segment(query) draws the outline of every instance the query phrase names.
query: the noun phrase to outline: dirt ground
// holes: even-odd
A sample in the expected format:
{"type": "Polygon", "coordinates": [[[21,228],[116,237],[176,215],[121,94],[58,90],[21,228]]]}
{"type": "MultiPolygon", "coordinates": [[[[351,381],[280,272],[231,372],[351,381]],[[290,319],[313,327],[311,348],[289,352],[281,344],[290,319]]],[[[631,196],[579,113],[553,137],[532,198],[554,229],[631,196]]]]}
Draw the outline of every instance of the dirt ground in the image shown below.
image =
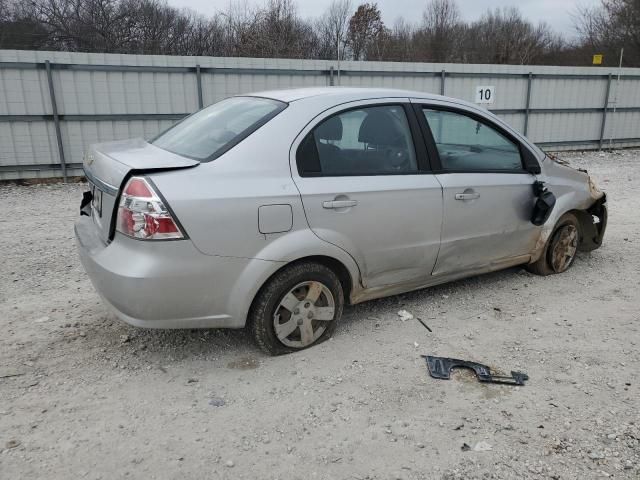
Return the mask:
{"type": "Polygon", "coordinates": [[[101,302],[82,269],[75,250],[73,226],[83,188],[81,184],[0,187],[0,479],[142,478],[273,479],[337,479],[640,478],[640,195],[640,150],[611,153],[562,154],[575,166],[589,169],[609,196],[610,221],[603,249],[580,255],[572,269],[563,275],[541,278],[517,268],[347,308],[333,340],[298,354],[274,358],[263,355],[244,331],[160,331],[136,329],[118,321],[101,302]],[[470,374],[458,374],[450,381],[430,379],[422,354],[441,355],[479,361],[504,370],[527,371],[531,380],[523,387],[479,384],[470,374]],[[401,321],[397,312],[404,309],[425,320],[432,333],[414,320],[401,321]]]}

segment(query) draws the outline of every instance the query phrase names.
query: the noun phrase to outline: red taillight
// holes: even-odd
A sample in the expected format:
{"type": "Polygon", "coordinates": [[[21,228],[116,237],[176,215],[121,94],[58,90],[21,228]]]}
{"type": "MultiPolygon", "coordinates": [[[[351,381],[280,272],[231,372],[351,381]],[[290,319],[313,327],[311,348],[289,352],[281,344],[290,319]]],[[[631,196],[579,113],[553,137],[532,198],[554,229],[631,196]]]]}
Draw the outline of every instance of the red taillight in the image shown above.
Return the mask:
{"type": "Polygon", "coordinates": [[[185,238],[169,211],[148,181],[141,177],[132,177],[126,184],[121,197],[117,215],[116,230],[132,238],[155,240],[185,238]]]}
{"type": "Polygon", "coordinates": [[[152,192],[144,179],[140,178],[133,177],[129,181],[125,187],[124,194],[131,196],[137,197],[150,198],[154,196],[152,192]]]}

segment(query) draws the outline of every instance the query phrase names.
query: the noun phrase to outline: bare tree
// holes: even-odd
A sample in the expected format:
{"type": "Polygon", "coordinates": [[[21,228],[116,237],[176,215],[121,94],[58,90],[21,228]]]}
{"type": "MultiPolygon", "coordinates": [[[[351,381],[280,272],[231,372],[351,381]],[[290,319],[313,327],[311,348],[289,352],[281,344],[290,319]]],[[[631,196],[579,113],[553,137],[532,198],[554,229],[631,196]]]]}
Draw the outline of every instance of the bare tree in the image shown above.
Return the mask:
{"type": "Polygon", "coordinates": [[[259,12],[250,7],[248,3],[245,1],[230,4],[226,12],[222,13],[225,30],[227,56],[248,56],[256,49],[256,42],[260,42],[253,33],[256,31],[259,20],[259,12]]]}
{"type": "Polygon", "coordinates": [[[254,0],[235,0],[226,11],[206,17],[189,10],[172,7],[164,0],[0,0],[0,48],[33,49],[126,53],[304,58],[448,62],[581,64],[590,63],[592,53],[604,53],[607,65],[615,64],[621,46],[625,46],[625,65],[640,65],[640,0],[602,0],[600,7],[577,10],[575,22],[580,37],[571,45],[544,23],[536,25],[526,20],[516,8],[489,10],[477,22],[463,22],[455,0],[429,0],[421,22],[417,25],[400,18],[390,30],[382,23],[382,14],[375,3],[361,4],[354,14],[350,0],[334,0],[321,18],[312,21],[298,16],[296,0],[268,0],[260,7],[255,7],[254,0]]]}
{"type": "Polygon", "coordinates": [[[516,64],[538,63],[552,45],[558,44],[558,37],[554,36],[547,24],[541,22],[537,27],[523,19],[521,13],[516,7],[488,10],[479,20],[471,24],[466,38],[465,51],[469,54],[469,61],[481,63],[516,64]]]}
{"type": "Polygon", "coordinates": [[[191,19],[189,30],[186,33],[182,43],[182,48],[183,54],[203,56],[205,55],[214,56],[223,56],[227,55],[227,48],[224,23],[220,15],[207,19],[197,15],[191,19]]]}
{"type": "Polygon", "coordinates": [[[464,28],[460,15],[460,11],[455,0],[430,0],[423,15],[423,23],[417,35],[416,41],[421,44],[424,60],[442,62],[454,61],[459,54],[464,28]]]}
{"type": "Polygon", "coordinates": [[[0,21],[3,24],[9,21],[10,21],[11,17],[9,10],[9,4],[8,0],[0,0],[0,21]]]}
{"type": "Polygon", "coordinates": [[[328,59],[334,58],[338,60],[345,58],[345,48],[347,40],[348,25],[352,10],[351,0],[333,0],[326,12],[316,23],[316,32],[320,46],[320,57],[328,59]]]}
{"type": "Polygon", "coordinates": [[[415,28],[401,17],[396,20],[392,29],[387,36],[387,44],[385,52],[385,59],[393,61],[413,61],[415,52],[413,39],[415,34],[415,28]]]}
{"type": "Polygon", "coordinates": [[[269,0],[268,4],[261,12],[258,27],[258,35],[262,49],[262,57],[268,57],[304,58],[312,49],[316,42],[312,26],[298,17],[295,3],[291,0],[269,0]]]}
{"type": "Polygon", "coordinates": [[[40,20],[49,32],[49,41],[63,49],[71,50],[107,52],[119,52],[124,50],[131,33],[128,27],[132,26],[133,21],[131,17],[132,13],[126,4],[117,0],[41,0],[36,3],[36,9],[40,20]]]}
{"type": "Polygon", "coordinates": [[[0,0],[0,49],[39,49],[46,44],[48,37],[46,29],[42,26],[37,17],[31,4],[20,2],[13,0],[0,0]]]}
{"type": "Polygon", "coordinates": [[[640,65],[640,0],[601,0],[601,5],[597,7],[579,7],[574,17],[575,26],[580,38],[581,45],[589,49],[593,53],[605,53],[605,64],[615,65],[621,48],[625,49],[626,64],[640,65]]]}
{"type": "Polygon", "coordinates": [[[134,17],[134,36],[138,51],[155,54],[173,52],[177,51],[176,47],[176,43],[185,30],[185,20],[183,15],[179,15],[175,9],[169,8],[165,4],[161,4],[158,0],[141,0],[140,2],[134,1],[131,2],[131,9],[126,10],[135,12],[134,17]],[[138,8],[135,9],[136,3],[138,8]]]}

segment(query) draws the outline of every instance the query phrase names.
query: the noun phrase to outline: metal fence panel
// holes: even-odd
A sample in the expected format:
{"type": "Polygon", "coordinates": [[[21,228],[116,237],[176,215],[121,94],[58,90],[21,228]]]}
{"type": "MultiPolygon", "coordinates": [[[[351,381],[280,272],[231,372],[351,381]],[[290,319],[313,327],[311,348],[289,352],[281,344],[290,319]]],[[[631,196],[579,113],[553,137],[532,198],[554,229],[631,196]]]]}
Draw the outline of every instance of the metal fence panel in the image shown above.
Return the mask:
{"type": "MultiPolygon", "coordinates": [[[[413,90],[436,94],[440,93],[440,81],[439,77],[428,75],[421,76],[415,75],[395,76],[389,75],[385,72],[376,72],[372,73],[353,71],[343,71],[341,65],[341,75],[339,81],[339,85],[349,87],[371,87],[394,88],[413,90]]],[[[336,85],[338,81],[336,77],[336,85]]]]}
{"type": "Polygon", "coordinates": [[[590,140],[598,139],[599,137],[601,122],[601,113],[543,113],[532,116],[530,123],[529,138],[533,141],[537,143],[547,144],[566,141],[568,138],[572,141],[587,141],[583,144],[587,145],[590,140]]]}
{"type": "Polygon", "coordinates": [[[617,96],[618,106],[627,107],[640,107],[640,80],[630,80],[622,78],[618,87],[615,76],[614,76],[611,94],[611,101],[614,102],[617,96]]]}
{"type": "Polygon", "coordinates": [[[524,123],[525,119],[523,114],[514,113],[512,114],[500,114],[500,118],[507,123],[513,128],[521,132],[525,131],[524,130],[524,123]]]}
{"type": "Polygon", "coordinates": [[[565,149],[634,146],[640,145],[640,69],[618,69],[576,67],[440,64],[380,62],[364,62],[278,59],[190,57],[0,50],[0,179],[81,175],[83,152],[90,143],[133,137],[151,138],[188,113],[232,95],[263,90],[331,85],[398,88],[446,95],[474,102],[478,86],[494,86],[494,103],[484,105],[544,148],[565,149]]]}
{"type": "Polygon", "coordinates": [[[54,129],[54,125],[50,122],[39,121],[37,122],[6,122],[0,123],[0,153],[1,165],[11,165],[6,160],[10,160],[17,165],[27,165],[33,163],[59,163],[54,129]]]}
{"type": "MultiPolygon", "coordinates": [[[[45,69],[15,69],[0,69],[0,114],[20,115],[43,114],[46,110],[50,112],[50,108],[45,69]]],[[[0,51],[0,59],[3,57],[0,51]]]]}
{"type": "Polygon", "coordinates": [[[605,132],[605,144],[608,138],[626,138],[638,140],[640,137],[640,111],[635,112],[617,112],[615,116],[611,116],[605,132]]]}
{"type": "Polygon", "coordinates": [[[542,108],[546,109],[561,108],[603,108],[607,81],[608,80],[603,78],[587,79],[580,79],[562,78],[558,79],[548,78],[539,78],[535,80],[535,91],[532,97],[532,108],[542,108]]]}
{"type": "Polygon", "coordinates": [[[216,102],[233,95],[250,92],[279,89],[298,88],[320,86],[328,86],[328,78],[312,71],[308,73],[287,74],[267,73],[263,74],[258,71],[254,74],[229,72],[222,70],[210,73],[206,70],[202,77],[203,101],[205,106],[216,102]]]}

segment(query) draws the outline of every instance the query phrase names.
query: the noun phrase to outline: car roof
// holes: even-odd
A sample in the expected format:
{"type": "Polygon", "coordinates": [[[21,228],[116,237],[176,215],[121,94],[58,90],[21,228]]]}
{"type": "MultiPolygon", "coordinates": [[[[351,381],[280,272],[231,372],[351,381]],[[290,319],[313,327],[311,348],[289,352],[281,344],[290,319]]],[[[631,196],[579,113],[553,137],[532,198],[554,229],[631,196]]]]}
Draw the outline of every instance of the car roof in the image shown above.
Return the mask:
{"type": "Polygon", "coordinates": [[[361,99],[382,98],[395,98],[393,97],[406,98],[447,99],[447,97],[422,92],[388,88],[372,88],[350,87],[311,87],[303,88],[265,91],[248,94],[253,96],[269,98],[289,103],[312,97],[324,96],[325,97],[340,97],[341,100],[353,101],[361,99]]]}
{"type": "Polygon", "coordinates": [[[516,137],[524,141],[537,153],[538,157],[542,160],[545,155],[536,145],[491,112],[481,108],[477,105],[470,102],[459,99],[424,92],[387,88],[337,87],[316,87],[265,91],[241,95],[273,99],[288,103],[298,102],[305,103],[312,102],[312,110],[320,111],[341,104],[363,100],[390,98],[412,98],[437,101],[456,106],[461,106],[486,116],[493,117],[493,121],[499,123],[516,137]]]}
{"type": "Polygon", "coordinates": [[[251,93],[242,95],[268,98],[288,103],[314,100],[316,105],[320,104],[327,108],[331,106],[361,100],[365,100],[389,98],[414,98],[424,100],[442,101],[467,107],[476,111],[484,113],[488,112],[477,105],[460,99],[418,91],[387,88],[340,87],[339,87],[311,87],[305,88],[274,90],[251,93]]]}

